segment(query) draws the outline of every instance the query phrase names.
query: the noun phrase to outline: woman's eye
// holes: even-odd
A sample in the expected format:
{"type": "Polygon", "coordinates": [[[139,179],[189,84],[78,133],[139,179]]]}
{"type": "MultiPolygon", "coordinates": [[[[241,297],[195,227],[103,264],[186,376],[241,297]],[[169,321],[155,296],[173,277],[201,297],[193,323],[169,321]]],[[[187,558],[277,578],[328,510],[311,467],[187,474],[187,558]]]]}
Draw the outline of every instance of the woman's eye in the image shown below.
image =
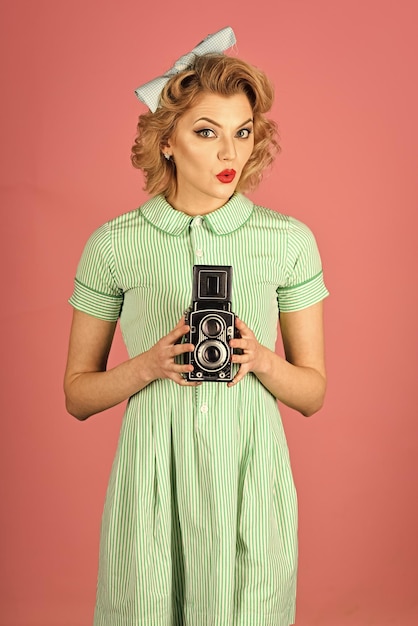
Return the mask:
{"type": "Polygon", "coordinates": [[[210,138],[215,137],[215,134],[213,130],[209,129],[200,129],[202,130],[195,131],[195,133],[201,136],[206,138],[210,138]]]}
{"type": "Polygon", "coordinates": [[[237,136],[240,138],[248,138],[250,135],[252,131],[250,129],[244,128],[245,129],[241,129],[237,132],[237,136]]]}

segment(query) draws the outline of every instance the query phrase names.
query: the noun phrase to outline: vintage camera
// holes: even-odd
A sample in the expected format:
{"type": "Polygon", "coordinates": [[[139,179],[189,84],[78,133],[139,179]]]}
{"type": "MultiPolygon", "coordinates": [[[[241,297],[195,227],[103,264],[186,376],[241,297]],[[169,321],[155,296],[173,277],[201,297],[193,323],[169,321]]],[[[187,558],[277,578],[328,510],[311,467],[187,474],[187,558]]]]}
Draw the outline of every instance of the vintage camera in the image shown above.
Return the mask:
{"type": "Polygon", "coordinates": [[[185,341],[195,344],[195,351],[186,354],[186,361],[194,367],[193,371],[187,373],[187,380],[192,381],[202,381],[227,382],[232,380],[232,366],[230,361],[232,350],[229,345],[229,340],[234,337],[235,321],[235,316],[231,309],[232,266],[195,265],[193,271],[192,304],[186,315],[186,321],[191,329],[185,341]]]}

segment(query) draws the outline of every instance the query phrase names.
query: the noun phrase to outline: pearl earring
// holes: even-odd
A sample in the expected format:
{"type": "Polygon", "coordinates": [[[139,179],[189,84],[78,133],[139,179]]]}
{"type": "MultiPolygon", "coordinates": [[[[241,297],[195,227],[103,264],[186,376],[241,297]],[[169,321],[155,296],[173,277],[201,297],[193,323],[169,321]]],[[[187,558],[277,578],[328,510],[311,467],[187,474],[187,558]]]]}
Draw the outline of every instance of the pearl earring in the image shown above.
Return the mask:
{"type": "Polygon", "coordinates": [[[170,160],[171,159],[171,155],[169,153],[165,152],[163,154],[166,160],[170,160]]]}

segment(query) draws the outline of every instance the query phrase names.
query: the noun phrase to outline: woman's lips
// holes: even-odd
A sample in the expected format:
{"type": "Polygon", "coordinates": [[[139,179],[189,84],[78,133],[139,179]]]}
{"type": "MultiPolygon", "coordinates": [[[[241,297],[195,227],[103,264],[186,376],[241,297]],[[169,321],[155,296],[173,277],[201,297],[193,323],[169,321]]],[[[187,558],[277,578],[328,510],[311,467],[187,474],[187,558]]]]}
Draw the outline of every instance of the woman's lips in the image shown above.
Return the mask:
{"type": "Polygon", "coordinates": [[[232,169],[228,169],[224,170],[218,174],[216,176],[220,182],[225,183],[229,183],[233,181],[235,177],[236,173],[236,171],[232,169]]]}

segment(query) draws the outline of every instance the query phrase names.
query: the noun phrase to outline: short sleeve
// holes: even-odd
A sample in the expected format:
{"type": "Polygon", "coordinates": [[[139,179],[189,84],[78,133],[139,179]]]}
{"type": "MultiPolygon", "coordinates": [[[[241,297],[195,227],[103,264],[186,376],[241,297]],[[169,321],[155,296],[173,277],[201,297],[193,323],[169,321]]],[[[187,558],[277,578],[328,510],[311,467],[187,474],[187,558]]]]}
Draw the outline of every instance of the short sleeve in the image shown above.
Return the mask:
{"type": "Polygon", "coordinates": [[[74,308],[106,321],[116,321],[120,314],[123,302],[123,290],[117,285],[114,256],[112,248],[109,224],[104,224],[91,235],[84,249],[77,269],[73,293],[69,301],[74,308]]]}
{"type": "Polygon", "coordinates": [[[306,308],[320,301],[329,295],[324,282],[321,259],[314,235],[308,227],[294,218],[289,218],[289,224],[287,241],[286,260],[287,277],[285,284],[277,289],[279,309],[282,312],[292,312],[306,308]]]}

